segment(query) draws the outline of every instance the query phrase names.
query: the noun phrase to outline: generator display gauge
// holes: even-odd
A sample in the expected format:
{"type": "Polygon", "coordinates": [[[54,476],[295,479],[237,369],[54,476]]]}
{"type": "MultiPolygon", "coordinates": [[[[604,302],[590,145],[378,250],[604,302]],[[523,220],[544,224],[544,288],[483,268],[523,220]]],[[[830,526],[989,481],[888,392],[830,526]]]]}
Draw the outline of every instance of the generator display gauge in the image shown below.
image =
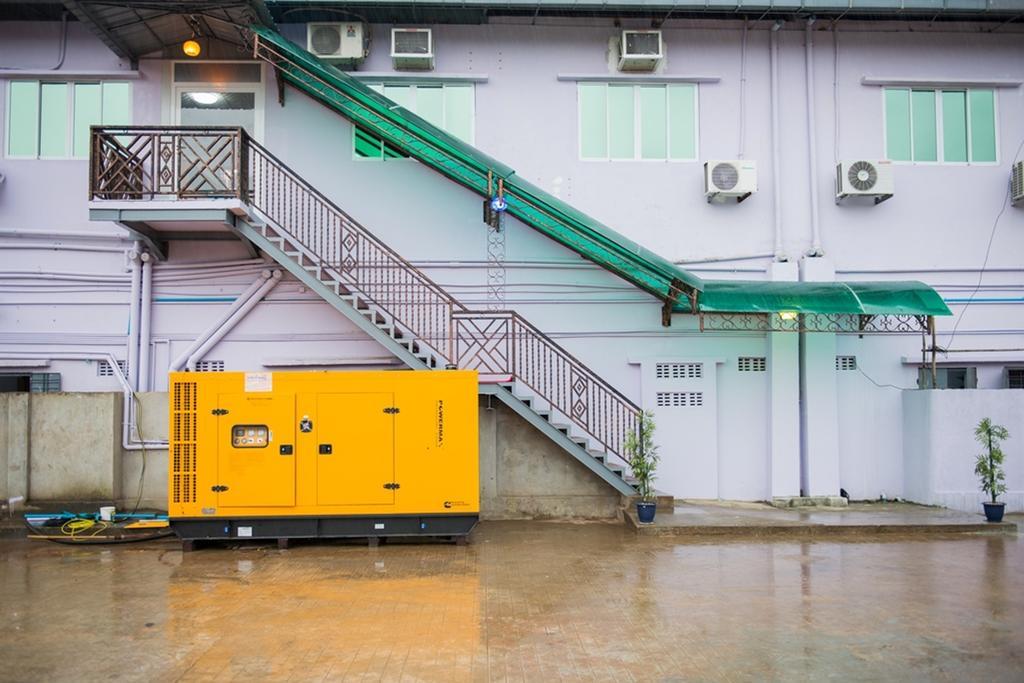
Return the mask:
{"type": "Polygon", "coordinates": [[[269,433],[267,425],[236,425],[232,427],[232,446],[235,448],[266,448],[269,442],[269,433]]]}

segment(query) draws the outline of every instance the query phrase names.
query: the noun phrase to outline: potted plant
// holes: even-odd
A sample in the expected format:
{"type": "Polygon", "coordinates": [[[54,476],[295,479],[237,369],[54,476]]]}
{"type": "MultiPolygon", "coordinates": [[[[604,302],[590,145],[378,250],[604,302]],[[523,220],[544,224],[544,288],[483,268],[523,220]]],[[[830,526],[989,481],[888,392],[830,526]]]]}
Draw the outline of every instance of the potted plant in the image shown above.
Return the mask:
{"type": "Polygon", "coordinates": [[[654,417],[652,411],[642,411],[636,429],[627,435],[624,446],[630,467],[636,480],[636,486],[640,499],[636,505],[638,518],[641,523],[648,524],[654,521],[656,509],[656,500],[653,484],[659,458],[653,436],[655,428],[654,417]]]}
{"type": "Polygon", "coordinates": [[[1003,518],[1005,503],[997,501],[998,495],[1006,491],[1005,476],[1002,466],[1004,454],[1001,448],[1001,442],[1009,437],[1007,429],[1000,425],[993,424],[989,418],[983,418],[975,429],[975,438],[986,450],[977,456],[975,474],[980,477],[981,490],[990,496],[990,501],[982,502],[988,522],[1001,522],[1003,518]]]}

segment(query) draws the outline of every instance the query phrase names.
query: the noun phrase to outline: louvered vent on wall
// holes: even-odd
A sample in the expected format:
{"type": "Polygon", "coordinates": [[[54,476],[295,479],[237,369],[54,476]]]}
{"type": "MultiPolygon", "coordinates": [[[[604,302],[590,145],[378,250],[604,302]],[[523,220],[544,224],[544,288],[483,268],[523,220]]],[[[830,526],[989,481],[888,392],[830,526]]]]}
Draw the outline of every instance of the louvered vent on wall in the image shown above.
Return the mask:
{"type": "Polygon", "coordinates": [[[656,397],[656,405],[659,407],[694,407],[703,405],[703,392],[657,392],[656,397]]]}
{"type": "Polygon", "coordinates": [[[657,363],[655,369],[656,378],[663,379],[703,378],[703,363],[657,363]]]}
{"type": "Polygon", "coordinates": [[[835,369],[838,371],[851,371],[857,369],[856,356],[836,356],[835,363],[835,369]]]}
{"type": "MultiPolygon", "coordinates": [[[[104,377],[113,377],[114,375],[113,369],[109,362],[110,361],[102,361],[97,364],[97,376],[104,377]]],[[[122,374],[127,374],[127,362],[123,360],[116,360],[117,364],[122,374]]]]}
{"type": "Polygon", "coordinates": [[[222,360],[203,360],[196,363],[196,370],[202,372],[223,372],[225,369],[225,362],[222,360]]]}
{"type": "Polygon", "coordinates": [[[194,503],[196,499],[197,408],[197,384],[193,382],[175,382],[172,391],[173,419],[171,439],[172,461],[172,503],[194,503]]]}
{"type": "Polygon", "coordinates": [[[738,371],[743,372],[762,372],[766,371],[766,357],[738,357],[738,371]]]}

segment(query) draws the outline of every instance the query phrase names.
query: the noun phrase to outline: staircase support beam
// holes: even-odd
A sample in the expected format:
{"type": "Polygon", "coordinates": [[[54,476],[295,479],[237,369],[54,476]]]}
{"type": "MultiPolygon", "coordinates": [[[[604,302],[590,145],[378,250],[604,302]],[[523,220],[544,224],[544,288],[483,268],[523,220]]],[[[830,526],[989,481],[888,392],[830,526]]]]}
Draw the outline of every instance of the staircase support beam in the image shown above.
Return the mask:
{"type": "Polygon", "coordinates": [[[339,297],[337,293],[287,255],[248,222],[238,218],[235,225],[236,230],[258,248],[270,256],[281,266],[352,322],[369,336],[411,368],[419,370],[430,369],[424,361],[416,356],[358,312],[354,307],[339,297]]]}

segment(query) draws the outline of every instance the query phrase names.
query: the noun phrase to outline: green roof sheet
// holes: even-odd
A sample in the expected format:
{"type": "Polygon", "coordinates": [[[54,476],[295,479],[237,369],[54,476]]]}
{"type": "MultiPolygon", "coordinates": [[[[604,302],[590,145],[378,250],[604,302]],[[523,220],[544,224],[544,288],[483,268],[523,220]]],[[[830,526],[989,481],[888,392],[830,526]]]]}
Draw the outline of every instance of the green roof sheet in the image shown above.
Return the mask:
{"type": "Polygon", "coordinates": [[[766,313],[788,311],[803,313],[883,315],[951,315],[950,311],[937,292],[923,283],[914,281],[874,282],[792,282],[729,280],[706,280],[697,306],[700,312],[717,313],[766,313]]]}
{"type": "Polygon", "coordinates": [[[699,291],[703,286],[700,278],[652,252],[516,175],[514,170],[428,122],[269,29],[253,25],[252,30],[260,41],[272,47],[278,59],[272,59],[287,82],[341,114],[358,126],[372,132],[394,147],[483,196],[488,196],[488,171],[496,181],[502,178],[509,213],[528,225],[586,258],[661,299],[677,296],[683,286],[699,291]]]}

